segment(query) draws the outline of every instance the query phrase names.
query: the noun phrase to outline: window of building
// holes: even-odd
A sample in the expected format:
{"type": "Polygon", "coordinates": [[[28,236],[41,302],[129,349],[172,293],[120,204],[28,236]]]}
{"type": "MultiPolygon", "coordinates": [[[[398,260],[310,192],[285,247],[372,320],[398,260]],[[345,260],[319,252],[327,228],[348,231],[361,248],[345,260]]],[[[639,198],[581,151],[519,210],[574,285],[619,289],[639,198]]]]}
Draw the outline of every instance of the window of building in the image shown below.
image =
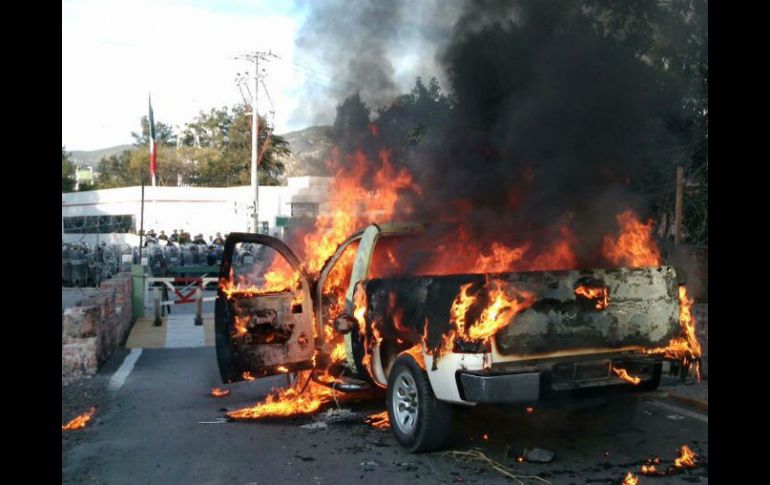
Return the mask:
{"type": "Polygon", "coordinates": [[[85,216],[63,217],[63,227],[64,233],[71,234],[113,233],[123,233],[136,232],[135,216],[131,215],[101,215],[97,216],[85,216]]]}
{"type": "Polygon", "coordinates": [[[291,216],[294,218],[316,218],[318,211],[318,203],[304,203],[291,203],[291,216]]]}

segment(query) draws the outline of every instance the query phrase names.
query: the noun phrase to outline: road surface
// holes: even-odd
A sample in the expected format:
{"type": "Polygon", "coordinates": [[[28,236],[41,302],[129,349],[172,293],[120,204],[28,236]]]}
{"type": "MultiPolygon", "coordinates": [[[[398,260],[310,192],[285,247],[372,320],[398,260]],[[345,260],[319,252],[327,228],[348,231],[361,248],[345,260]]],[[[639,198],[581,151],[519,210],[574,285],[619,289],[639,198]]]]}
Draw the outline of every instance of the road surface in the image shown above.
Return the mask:
{"type": "MultiPolygon", "coordinates": [[[[420,483],[516,483],[483,462],[464,463],[446,453],[414,455],[401,450],[388,431],[375,429],[362,421],[363,416],[384,410],[382,401],[375,400],[348,406],[347,420],[321,422],[317,416],[274,422],[228,422],[221,419],[227,411],[254,404],[286,379],[278,377],[228,385],[232,394],[221,399],[208,396],[211,387],[221,387],[214,348],[204,341],[192,347],[119,349],[101,371],[78,390],[65,389],[62,407],[65,421],[93,405],[98,405],[93,422],[83,430],[62,432],[62,483],[149,484],[275,484],[420,483]]],[[[609,428],[611,419],[599,412],[564,412],[536,409],[530,414],[489,407],[470,410],[460,415],[451,450],[479,450],[517,475],[536,475],[554,484],[620,484],[628,471],[637,472],[646,458],[660,456],[663,469],[672,462],[680,445],[687,444],[698,454],[698,467],[670,477],[640,477],[640,484],[708,483],[708,414],[662,397],[662,392],[641,396],[629,426],[619,431],[609,428]],[[553,451],[556,457],[549,463],[515,462],[524,449],[535,447],[553,451]]],[[[522,479],[523,483],[544,483],[533,479],[522,479]]]]}

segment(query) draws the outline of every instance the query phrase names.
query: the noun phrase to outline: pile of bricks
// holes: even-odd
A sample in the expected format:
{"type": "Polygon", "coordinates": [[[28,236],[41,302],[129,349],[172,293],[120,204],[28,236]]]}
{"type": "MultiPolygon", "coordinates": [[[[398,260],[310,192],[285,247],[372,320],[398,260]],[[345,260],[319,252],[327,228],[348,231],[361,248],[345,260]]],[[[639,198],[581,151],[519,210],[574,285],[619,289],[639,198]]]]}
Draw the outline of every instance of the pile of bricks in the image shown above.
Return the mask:
{"type": "Polygon", "coordinates": [[[62,331],[62,376],[69,376],[77,374],[94,374],[123,340],[131,326],[132,320],[132,282],[130,273],[121,273],[101,283],[99,290],[88,296],[77,305],[67,309],[63,312],[62,331]]]}

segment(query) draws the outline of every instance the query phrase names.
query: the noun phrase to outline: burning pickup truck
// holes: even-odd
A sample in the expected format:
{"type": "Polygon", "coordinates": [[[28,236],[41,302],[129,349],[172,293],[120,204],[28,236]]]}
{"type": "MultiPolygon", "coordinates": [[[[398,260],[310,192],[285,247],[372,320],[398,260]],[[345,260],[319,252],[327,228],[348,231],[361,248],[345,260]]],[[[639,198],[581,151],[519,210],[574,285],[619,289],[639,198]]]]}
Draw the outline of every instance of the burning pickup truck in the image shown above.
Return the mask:
{"type": "Polygon", "coordinates": [[[619,391],[657,388],[664,358],[695,362],[700,351],[689,321],[689,305],[673,267],[487,273],[394,275],[378,278],[374,266],[388,262],[390,241],[406,242],[426,230],[421,224],[373,224],[346,239],[316,275],[310,276],[290,248],[278,239],[256,234],[230,234],[225,245],[216,310],[216,350],[223,383],[293,372],[307,377],[258,406],[231,413],[232,418],[245,419],[313,412],[336,392],[385,389],[388,417],[396,441],[412,452],[440,449],[449,438],[454,405],[472,406],[481,403],[515,405],[522,408],[587,395],[603,397],[619,391]],[[244,270],[233,266],[233,252],[239,244],[257,244],[275,253],[268,269],[244,270]]]}

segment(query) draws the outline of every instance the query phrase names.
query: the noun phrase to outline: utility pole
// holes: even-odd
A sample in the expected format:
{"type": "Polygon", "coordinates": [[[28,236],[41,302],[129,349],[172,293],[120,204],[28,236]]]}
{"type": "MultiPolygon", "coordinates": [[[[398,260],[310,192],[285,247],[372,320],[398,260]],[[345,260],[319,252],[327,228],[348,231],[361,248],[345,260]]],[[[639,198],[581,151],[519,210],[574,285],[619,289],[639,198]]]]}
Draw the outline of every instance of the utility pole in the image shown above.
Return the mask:
{"type": "Polygon", "coordinates": [[[250,77],[248,71],[242,76],[239,72],[236,78],[236,82],[246,103],[251,105],[252,119],[251,176],[251,192],[254,198],[253,204],[252,221],[252,229],[254,233],[259,233],[259,205],[258,158],[259,142],[258,138],[259,130],[258,94],[261,77],[259,69],[259,60],[268,61],[272,57],[278,57],[270,52],[255,51],[235,58],[254,63],[254,75],[250,77]],[[243,89],[245,88],[249,95],[248,98],[244,95],[243,89]],[[253,81],[253,93],[251,92],[250,81],[253,81]]]}
{"type": "Polygon", "coordinates": [[[679,245],[681,241],[682,229],[682,216],[683,194],[683,166],[678,166],[676,170],[676,187],[675,210],[675,245],[679,245]]]}

